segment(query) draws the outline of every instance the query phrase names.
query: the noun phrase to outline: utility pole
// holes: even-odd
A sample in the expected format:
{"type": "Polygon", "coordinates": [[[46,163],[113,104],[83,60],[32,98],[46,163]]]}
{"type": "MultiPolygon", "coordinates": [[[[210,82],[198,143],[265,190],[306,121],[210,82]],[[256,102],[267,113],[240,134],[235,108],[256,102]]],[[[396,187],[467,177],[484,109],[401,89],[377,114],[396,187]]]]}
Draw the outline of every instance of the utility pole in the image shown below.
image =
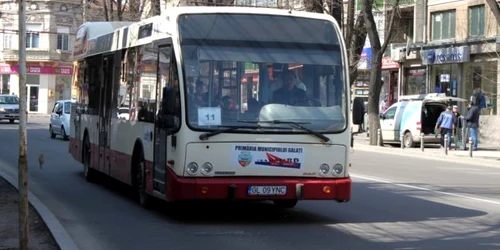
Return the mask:
{"type": "Polygon", "coordinates": [[[19,206],[19,250],[28,250],[29,236],[28,234],[29,230],[28,220],[29,212],[28,189],[28,182],[27,143],[27,105],[26,72],[26,0],[18,0],[18,5],[19,30],[18,34],[19,40],[19,53],[18,57],[19,67],[19,129],[19,148],[18,171],[19,206]]]}

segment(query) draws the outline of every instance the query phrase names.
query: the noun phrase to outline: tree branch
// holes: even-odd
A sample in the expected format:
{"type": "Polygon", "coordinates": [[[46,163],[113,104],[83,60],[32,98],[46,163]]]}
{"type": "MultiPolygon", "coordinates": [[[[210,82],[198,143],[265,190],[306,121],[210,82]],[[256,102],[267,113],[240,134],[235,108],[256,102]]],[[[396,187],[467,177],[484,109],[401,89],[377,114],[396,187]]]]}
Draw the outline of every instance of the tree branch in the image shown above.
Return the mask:
{"type": "Polygon", "coordinates": [[[396,13],[399,7],[400,0],[393,0],[395,1],[393,6],[391,15],[387,32],[384,38],[384,41],[381,47],[381,52],[384,53],[389,43],[392,39],[394,32],[394,27],[396,13]]]}
{"type": "Polygon", "coordinates": [[[487,4],[488,4],[496,19],[497,23],[497,25],[500,25],[500,8],[498,4],[495,0],[486,0],[487,4]]]}

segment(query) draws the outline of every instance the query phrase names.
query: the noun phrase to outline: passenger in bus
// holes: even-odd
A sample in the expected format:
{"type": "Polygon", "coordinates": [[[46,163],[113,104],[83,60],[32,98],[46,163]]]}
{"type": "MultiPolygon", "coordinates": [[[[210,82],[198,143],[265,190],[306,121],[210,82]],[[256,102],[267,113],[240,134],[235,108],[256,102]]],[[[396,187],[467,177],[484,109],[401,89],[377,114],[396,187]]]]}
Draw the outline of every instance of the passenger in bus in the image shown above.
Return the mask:
{"type": "Polygon", "coordinates": [[[236,105],[233,98],[228,95],[225,95],[221,100],[221,106],[222,110],[229,111],[233,111],[237,110],[236,105]]]}
{"type": "Polygon", "coordinates": [[[197,79],[196,84],[195,100],[196,106],[201,107],[208,106],[208,90],[205,84],[201,79],[197,79]]]}
{"type": "Polygon", "coordinates": [[[284,74],[284,83],[282,87],[277,90],[273,92],[273,102],[276,103],[288,105],[296,105],[300,102],[303,102],[306,98],[306,91],[297,87],[295,83],[295,75],[290,71],[286,71],[284,74]]]}

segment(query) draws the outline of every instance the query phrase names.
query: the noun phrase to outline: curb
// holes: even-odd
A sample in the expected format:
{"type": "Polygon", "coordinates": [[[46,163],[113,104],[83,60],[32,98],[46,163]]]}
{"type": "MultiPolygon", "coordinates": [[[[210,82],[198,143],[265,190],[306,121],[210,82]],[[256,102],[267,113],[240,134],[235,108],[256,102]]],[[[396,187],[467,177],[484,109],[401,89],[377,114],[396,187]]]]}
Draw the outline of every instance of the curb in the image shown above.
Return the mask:
{"type": "Polygon", "coordinates": [[[355,152],[357,150],[361,151],[374,152],[386,154],[404,156],[423,159],[439,161],[446,162],[451,162],[465,164],[472,164],[490,167],[496,168],[500,168],[500,161],[490,160],[485,159],[481,158],[471,158],[463,156],[444,155],[439,155],[435,154],[431,155],[425,155],[418,152],[401,152],[401,149],[387,150],[387,148],[383,148],[376,146],[362,145],[356,145],[352,148],[355,152]]]}
{"type": "MultiPolygon", "coordinates": [[[[54,215],[45,205],[38,197],[28,190],[28,198],[29,202],[35,209],[39,214],[42,219],[47,226],[57,244],[61,250],[79,250],[79,249],[72,239],[67,231],[61,224],[54,215]]],[[[18,190],[17,179],[10,175],[2,169],[0,169],[0,175],[8,182],[18,190]]]]}

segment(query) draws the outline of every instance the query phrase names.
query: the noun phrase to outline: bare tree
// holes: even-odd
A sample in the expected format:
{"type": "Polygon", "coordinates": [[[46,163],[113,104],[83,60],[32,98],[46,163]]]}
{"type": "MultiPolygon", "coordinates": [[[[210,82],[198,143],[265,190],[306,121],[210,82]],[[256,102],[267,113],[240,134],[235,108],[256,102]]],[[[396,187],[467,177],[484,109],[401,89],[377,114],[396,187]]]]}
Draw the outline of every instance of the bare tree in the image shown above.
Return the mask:
{"type": "Polygon", "coordinates": [[[88,5],[84,15],[86,21],[136,21],[140,20],[141,15],[142,11],[141,4],[142,0],[92,0],[88,5]]]}
{"type": "Polygon", "coordinates": [[[370,145],[377,145],[377,131],[380,127],[379,110],[379,100],[382,87],[381,74],[382,76],[382,58],[387,47],[393,36],[395,19],[398,11],[399,1],[401,0],[394,0],[391,10],[390,9],[391,14],[384,38],[383,44],[381,44],[379,35],[373,13],[374,0],[363,0],[363,14],[365,21],[365,25],[372,49],[372,55],[370,77],[370,82],[368,102],[369,133],[370,137],[370,145]]]}
{"type": "Polygon", "coordinates": [[[162,0],[151,0],[152,10],[152,16],[160,15],[161,13],[161,3],[160,1],[162,0]]]}
{"type": "Polygon", "coordinates": [[[486,1],[494,15],[496,19],[498,25],[500,25],[500,7],[496,0],[486,0],[486,1]]]}
{"type": "Polygon", "coordinates": [[[353,84],[358,75],[358,65],[360,58],[367,36],[367,32],[365,28],[365,20],[363,17],[363,12],[356,16],[355,7],[356,0],[348,0],[347,16],[347,20],[344,24],[344,19],[343,0],[325,0],[328,7],[328,9],[324,9],[324,0],[304,0],[304,4],[306,11],[323,13],[326,12],[333,16],[343,31],[344,38],[348,52],[350,86],[353,84]]]}
{"type": "Polygon", "coordinates": [[[365,26],[365,21],[364,14],[365,13],[361,12],[356,19],[355,6],[356,0],[349,0],[348,5],[347,15],[347,19],[344,31],[344,36],[348,52],[349,62],[349,67],[350,71],[349,74],[351,87],[358,75],[358,64],[367,36],[367,30],[365,26]]]}

